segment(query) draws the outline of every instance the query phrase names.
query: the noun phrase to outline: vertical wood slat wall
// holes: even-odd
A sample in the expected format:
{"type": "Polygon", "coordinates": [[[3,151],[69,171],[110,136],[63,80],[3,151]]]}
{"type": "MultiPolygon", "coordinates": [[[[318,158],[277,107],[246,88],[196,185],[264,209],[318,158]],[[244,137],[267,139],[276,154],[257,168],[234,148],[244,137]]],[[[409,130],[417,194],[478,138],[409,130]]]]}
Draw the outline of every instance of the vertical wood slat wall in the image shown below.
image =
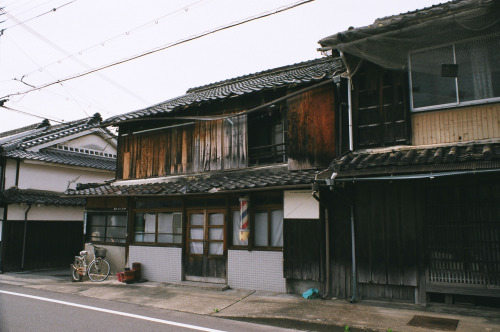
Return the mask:
{"type": "Polygon", "coordinates": [[[490,104],[466,107],[457,109],[441,110],[430,112],[418,112],[412,114],[412,121],[413,145],[421,145],[447,143],[494,138],[500,138],[500,103],[495,104],[490,104]]]}
{"type": "Polygon", "coordinates": [[[119,136],[119,144],[117,176],[122,179],[144,178],[228,169],[234,169],[246,167],[247,161],[246,122],[246,115],[231,118],[231,121],[224,120],[202,121],[197,121],[194,125],[167,129],[134,135],[119,136]]]}

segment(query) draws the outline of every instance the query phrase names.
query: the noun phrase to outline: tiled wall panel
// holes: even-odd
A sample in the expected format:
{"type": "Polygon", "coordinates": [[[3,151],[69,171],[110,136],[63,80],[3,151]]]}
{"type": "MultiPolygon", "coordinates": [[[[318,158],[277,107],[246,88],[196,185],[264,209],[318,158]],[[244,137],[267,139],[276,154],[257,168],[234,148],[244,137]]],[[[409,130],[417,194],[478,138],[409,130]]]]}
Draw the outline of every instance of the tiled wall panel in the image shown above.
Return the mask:
{"type": "Polygon", "coordinates": [[[240,289],[259,290],[286,293],[286,280],[283,276],[283,253],[281,252],[234,250],[228,250],[228,284],[231,288],[240,289]]]}
{"type": "Polygon", "coordinates": [[[182,248],[163,247],[129,246],[129,265],[132,266],[132,263],[137,262],[141,263],[141,274],[142,278],[152,281],[161,282],[180,282],[182,277],[182,248]]]}

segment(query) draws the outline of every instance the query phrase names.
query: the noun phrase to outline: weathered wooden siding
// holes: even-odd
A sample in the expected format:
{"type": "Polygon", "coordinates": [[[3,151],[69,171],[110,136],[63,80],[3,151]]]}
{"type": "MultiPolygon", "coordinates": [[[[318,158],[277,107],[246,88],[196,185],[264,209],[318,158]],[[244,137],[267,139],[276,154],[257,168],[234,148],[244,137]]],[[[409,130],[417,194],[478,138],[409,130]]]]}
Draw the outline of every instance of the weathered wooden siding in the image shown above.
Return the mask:
{"type": "Polygon", "coordinates": [[[417,112],[412,114],[412,119],[413,145],[420,145],[446,143],[484,139],[500,137],[500,103],[496,104],[491,104],[472,106],[463,108],[444,110],[440,110],[432,112],[417,112]]]}
{"type": "Polygon", "coordinates": [[[284,277],[301,280],[307,280],[324,281],[324,261],[325,245],[324,236],[319,236],[324,233],[324,223],[319,220],[307,220],[285,219],[284,224],[284,247],[284,259],[284,277]]]}
{"type": "Polygon", "coordinates": [[[335,135],[334,88],[333,83],[331,85],[308,91],[288,100],[288,106],[288,160],[290,169],[301,169],[327,166],[335,154],[335,148],[336,144],[335,135]]]}
{"type": "Polygon", "coordinates": [[[117,177],[123,179],[145,178],[228,169],[233,169],[246,167],[247,150],[246,137],[246,115],[231,118],[230,120],[197,121],[194,125],[172,128],[139,134],[120,135],[119,142],[117,177]]]}
{"type": "MultiPolygon", "coordinates": [[[[418,236],[421,232],[422,224],[422,189],[418,186],[407,184],[377,183],[372,184],[366,183],[357,183],[354,205],[354,214],[356,245],[356,258],[358,294],[361,298],[387,298],[410,301],[415,301],[415,289],[418,285],[419,279],[418,271],[421,265],[420,258],[423,254],[419,249],[421,247],[418,236]]],[[[347,298],[352,296],[351,269],[351,249],[350,210],[349,206],[340,204],[336,198],[332,206],[331,234],[332,238],[331,253],[331,262],[332,296],[340,298],[347,298]]]]}

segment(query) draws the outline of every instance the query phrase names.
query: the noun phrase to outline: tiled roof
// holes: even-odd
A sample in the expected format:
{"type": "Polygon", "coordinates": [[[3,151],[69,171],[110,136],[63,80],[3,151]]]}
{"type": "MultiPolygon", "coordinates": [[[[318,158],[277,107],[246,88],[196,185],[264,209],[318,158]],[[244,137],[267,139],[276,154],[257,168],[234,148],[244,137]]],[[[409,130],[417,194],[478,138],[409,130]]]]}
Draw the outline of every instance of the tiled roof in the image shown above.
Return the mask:
{"type": "Polygon", "coordinates": [[[2,202],[9,203],[41,204],[47,205],[66,206],[85,206],[85,199],[77,197],[62,197],[62,193],[45,191],[29,190],[22,190],[15,188],[11,188],[0,193],[0,197],[2,202]]]}
{"type": "Polygon", "coordinates": [[[31,160],[35,160],[60,164],[99,169],[113,171],[116,169],[116,159],[69,152],[57,151],[50,149],[41,150],[40,152],[35,152],[16,149],[8,152],[5,155],[12,158],[15,158],[31,160]]]}
{"type": "Polygon", "coordinates": [[[421,147],[404,147],[351,152],[332,161],[327,170],[322,172],[317,178],[321,179],[330,178],[333,173],[337,172],[337,178],[348,177],[380,176],[423,173],[433,173],[457,171],[492,170],[500,170],[500,143],[497,141],[489,143],[479,143],[475,142],[450,145],[441,145],[421,147]]]}
{"type": "MultiPolygon", "coordinates": [[[[92,117],[61,124],[51,126],[48,122],[44,122],[36,126],[30,126],[19,129],[15,131],[11,131],[0,134],[0,146],[5,152],[17,148],[26,149],[40,145],[88,130],[100,128],[101,116],[97,113],[92,117]]],[[[112,137],[113,135],[109,130],[102,128],[100,129],[105,131],[107,135],[112,137]]]]}
{"type": "MultiPolygon", "coordinates": [[[[349,29],[321,39],[318,43],[325,47],[336,45],[343,42],[352,41],[359,39],[366,38],[367,36],[380,34],[385,32],[404,28],[410,25],[432,20],[438,17],[469,9],[474,9],[480,1],[476,0],[455,0],[404,13],[389,16],[376,19],[371,25],[355,28],[351,27],[349,29]]],[[[483,3],[487,3],[492,2],[492,0],[483,0],[483,3]]]]}
{"type": "Polygon", "coordinates": [[[60,139],[91,130],[102,130],[107,137],[113,137],[115,134],[104,128],[100,128],[102,120],[97,112],[94,116],[87,118],[53,126],[46,120],[40,124],[29,126],[6,132],[0,134],[0,153],[6,157],[41,161],[69,165],[93,168],[113,171],[116,167],[116,158],[107,158],[95,155],[71,152],[72,151],[57,150],[49,148],[43,148],[36,152],[30,150],[35,147],[55,141],[60,139]]]}
{"type": "Polygon", "coordinates": [[[185,95],[171,99],[148,108],[124,114],[109,118],[103,123],[115,123],[128,120],[141,118],[172,111],[177,108],[215,100],[220,100],[232,97],[239,96],[259,91],[310,83],[311,82],[327,79],[333,77],[336,72],[343,71],[343,64],[341,59],[334,59],[325,57],[300,63],[268,70],[215,83],[195,88],[189,89],[185,95]]]}
{"type": "Polygon", "coordinates": [[[314,180],[317,171],[313,170],[301,171],[289,171],[286,166],[278,166],[259,169],[250,169],[237,171],[203,174],[170,178],[164,178],[164,182],[147,183],[124,185],[107,184],[97,187],[78,190],[70,190],[65,193],[68,195],[89,196],[104,195],[117,196],[121,195],[132,196],[173,195],[196,194],[236,191],[242,191],[263,188],[303,185],[311,184],[314,180]]]}

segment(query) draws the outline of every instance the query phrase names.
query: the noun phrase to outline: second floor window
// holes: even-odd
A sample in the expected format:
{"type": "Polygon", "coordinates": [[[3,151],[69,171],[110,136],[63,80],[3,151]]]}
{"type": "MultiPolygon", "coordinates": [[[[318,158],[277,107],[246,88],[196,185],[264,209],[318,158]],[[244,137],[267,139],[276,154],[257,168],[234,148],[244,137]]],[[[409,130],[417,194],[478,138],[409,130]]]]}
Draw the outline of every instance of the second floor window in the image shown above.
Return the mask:
{"type": "Polygon", "coordinates": [[[454,106],[478,103],[489,101],[500,101],[500,36],[490,37],[489,38],[457,43],[436,48],[413,52],[409,55],[410,67],[412,99],[412,109],[416,111],[439,108],[445,106],[454,106]]]}
{"type": "Polygon", "coordinates": [[[249,165],[256,165],[280,163],[286,162],[287,158],[286,153],[286,147],[285,136],[286,132],[285,116],[285,110],[278,105],[262,112],[253,113],[248,115],[248,149],[249,165]]]}

